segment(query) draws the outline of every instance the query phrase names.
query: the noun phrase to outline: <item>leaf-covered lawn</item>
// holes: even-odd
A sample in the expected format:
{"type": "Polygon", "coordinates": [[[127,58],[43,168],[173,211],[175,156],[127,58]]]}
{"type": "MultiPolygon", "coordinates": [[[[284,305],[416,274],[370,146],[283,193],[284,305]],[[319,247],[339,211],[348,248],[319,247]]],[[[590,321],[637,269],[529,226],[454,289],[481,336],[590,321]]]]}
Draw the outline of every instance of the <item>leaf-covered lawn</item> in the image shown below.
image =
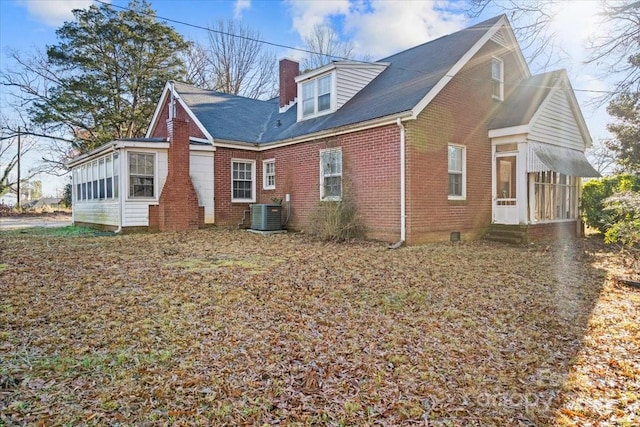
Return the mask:
{"type": "Polygon", "coordinates": [[[325,244],[297,235],[260,236],[245,232],[210,229],[186,233],[141,234],[111,237],[65,233],[51,236],[0,232],[0,425],[418,425],[441,426],[638,425],[640,421],[640,290],[616,283],[610,272],[620,256],[593,237],[555,244],[518,247],[482,242],[425,245],[392,251],[377,243],[325,244]]]}

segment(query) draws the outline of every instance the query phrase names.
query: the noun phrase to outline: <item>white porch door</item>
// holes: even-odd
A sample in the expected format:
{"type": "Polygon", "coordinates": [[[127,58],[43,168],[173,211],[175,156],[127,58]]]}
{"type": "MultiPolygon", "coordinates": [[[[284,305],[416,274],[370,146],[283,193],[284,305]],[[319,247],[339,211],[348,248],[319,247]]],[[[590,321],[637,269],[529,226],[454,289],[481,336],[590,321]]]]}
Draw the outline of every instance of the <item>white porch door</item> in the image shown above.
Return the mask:
{"type": "Polygon", "coordinates": [[[518,153],[508,153],[502,154],[496,153],[494,176],[495,181],[494,186],[495,193],[493,197],[493,217],[494,223],[501,224],[518,224],[517,182],[517,176],[518,153]]]}

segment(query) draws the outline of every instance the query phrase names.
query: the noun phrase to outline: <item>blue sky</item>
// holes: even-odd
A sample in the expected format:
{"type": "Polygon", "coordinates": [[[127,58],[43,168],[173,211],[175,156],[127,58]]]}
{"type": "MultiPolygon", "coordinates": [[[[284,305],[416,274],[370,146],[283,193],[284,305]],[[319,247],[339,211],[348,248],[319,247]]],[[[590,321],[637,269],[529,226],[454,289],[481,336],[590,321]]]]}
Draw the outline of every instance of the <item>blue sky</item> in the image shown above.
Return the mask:
{"type": "MultiPolygon", "coordinates": [[[[158,16],[205,27],[210,26],[217,20],[238,19],[259,32],[269,42],[295,47],[302,47],[304,35],[317,23],[329,23],[337,29],[343,38],[353,42],[357,54],[368,55],[375,60],[476,23],[467,19],[461,12],[461,0],[403,1],[377,0],[195,0],[150,0],[158,16]]],[[[66,20],[72,19],[71,9],[88,7],[93,0],[0,0],[0,69],[11,65],[6,55],[9,49],[16,49],[27,53],[56,43],[55,30],[66,20]]],[[[554,25],[566,53],[556,68],[566,68],[575,89],[604,90],[611,88],[611,84],[599,78],[596,71],[582,64],[586,54],[584,46],[587,37],[593,34],[597,8],[597,0],[576,0],[560,2],[554,25]]],[[[577,95],[594,141],[608,136],[605,126],[609,119],[603,107],[596,109],[588,103],[595,94],[579,91],[577,95]]],[[[206,31],[170,22],[171,26],[188,39],[204,43],[208,36],[206,31]]],[[[63,185],[62,179],[42,177],[45,193],[52,194],[63,185]]],[[[299,58],[300,53],[283,48],[274,48],[276,56],[299,58]]],[[[115,6],[126,6],[129,1],[111,0],[115,6]]],[[[6,108],[6,97],[0,93],[0,108],[6,108]]],[[[492,17],[491,11],[486,11],[482,19],[492,17]]],[[[33,152],[31,161],[38,154],[33,152]]],[[[531,69],[535,73],[542,70],[531,69]]]]}

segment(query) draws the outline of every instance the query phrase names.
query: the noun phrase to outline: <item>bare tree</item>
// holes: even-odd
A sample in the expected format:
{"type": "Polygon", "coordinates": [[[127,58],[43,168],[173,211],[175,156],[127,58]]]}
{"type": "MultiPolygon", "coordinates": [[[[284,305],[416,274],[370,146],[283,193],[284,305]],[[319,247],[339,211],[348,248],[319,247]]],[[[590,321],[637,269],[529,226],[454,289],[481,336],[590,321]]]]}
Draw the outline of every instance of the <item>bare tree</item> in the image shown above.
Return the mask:
{"type": "MultiPolygon", "coordinates": [[[[633,91],[638,92],[640,88],[640,18],[640,0],[622,0],[617,2],[603,1],[599,3],[601,8],[599,28],[594,28],[594,36],[587,47],[591,53],[587,62],[600,68],[603,76],[619,76],[619,82],[614,90],[600,99],[598,103],[602,104],[609,100],[618,92],[633,91]]],[[[554,58],[558,59],[563,49],[562,42],[550,25],[559,9],[567,4],[566,0],[469,0],[470,6],[466,13],[471,17],[476,18],[487,14],[490,8],[492,15],[497,10],[508,15],[513,28],[527,58],[536,70],[544,71],[555,64],[554,58]]]]}
{"type": "Polygon", "coordinates": [[[558,54],[562,49],[555,32],[550,27],[557,6],[561,3],[557,0],[468,0],[469,6],[466,13],[472,18],[477,18],[485,15],[490,8],[493,15],[497,11],[507,15],[522,49],[528,60],[537,69],[546,70],[558,61],[558,54]]]}
{"type": "Polygon", "coordinates": [[[213,74],[209,52],[207,48],[201,44],[193,42],[189,50],[184,55],[183,61],[185,64],[187,82],[197,87],[205,89],[215,89],[215,84],[216,80],[213,74]]]}
{"type": "Polygon", "coordinates": [[[259,33],[233,20],[225,21],[220,20],[212,28],[209,37],[209,62],[214,80],[212,86],[216,91],[258,99],[268,99],[277,95],[276,76],[276,59],[275,54],[265,49],[259,33]]]}
{"type": "Polygon", "coordinates": [[[602,4],[603,9],[601,26],[606,30],[599,33],[592,39],[589,48],[591,55],[587,62],[603,67],[603,74],[621,76],[613,92],[619,93],[623,92],[636,93],[640,92],[640,1],[628,1],[615,3],[606,2],[602,4]]]}
{"type": "MultiPolygon", "coordinates": [[[[15,124],[11,124],[7,116],[3,113],[0,117],[0,196],[10,191],[15,193],[17,190],[18,175],[16,170],[21,157],[36,149],[38,140],[28,134],[23,133],[15,124]],[[18,151],[20,150],[20,157],[18,151]]],[[[43,166],[39,164],[34,167],[31,167],[27,170],[22,169],[20,175],[20,182],[23,183],[29,180],[39,173],[43,171],[43,166]]]]}
{"type": "Polygon", "coordinates": [[[353,42],[342,41],[338,35],[331,26],[324,24],[316,24],[310,34],[304,38],[305,46],[305,50],[315,53],[310,53],[302,60],[302,68],[308,70],[317,68],[327,64],[333,60],[355,59],[353,42]]]}
{"type": "Polygon", "coordinates": [[[608,148],[605,141],[597,141],[586,153],[587,156],[590,162],[601,175],[607,175],[616,172],[616,169],[618,162],[615,152],[608,148]]]}

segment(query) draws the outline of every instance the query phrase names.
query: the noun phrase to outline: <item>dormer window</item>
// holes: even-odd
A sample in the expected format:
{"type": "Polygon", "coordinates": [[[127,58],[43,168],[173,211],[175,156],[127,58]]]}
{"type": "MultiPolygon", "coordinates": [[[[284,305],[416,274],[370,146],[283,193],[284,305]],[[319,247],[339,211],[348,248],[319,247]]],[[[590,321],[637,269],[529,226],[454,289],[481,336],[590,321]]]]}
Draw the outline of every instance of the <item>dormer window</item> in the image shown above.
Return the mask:
{"type": "Polygon", "coordinates": [[[332,73],[324,76],[311,80],[302,84],[302,117],[306,118],[322,114],[322,113],[331,111],[332,85],[332,73]]]}
{"type": "Polygon", "coordinates": [[[503,61],[497,58],[492,58],[491,64],[491,68],[492,98],[499,100],[504,100],[504,66],[503,61]]]}

